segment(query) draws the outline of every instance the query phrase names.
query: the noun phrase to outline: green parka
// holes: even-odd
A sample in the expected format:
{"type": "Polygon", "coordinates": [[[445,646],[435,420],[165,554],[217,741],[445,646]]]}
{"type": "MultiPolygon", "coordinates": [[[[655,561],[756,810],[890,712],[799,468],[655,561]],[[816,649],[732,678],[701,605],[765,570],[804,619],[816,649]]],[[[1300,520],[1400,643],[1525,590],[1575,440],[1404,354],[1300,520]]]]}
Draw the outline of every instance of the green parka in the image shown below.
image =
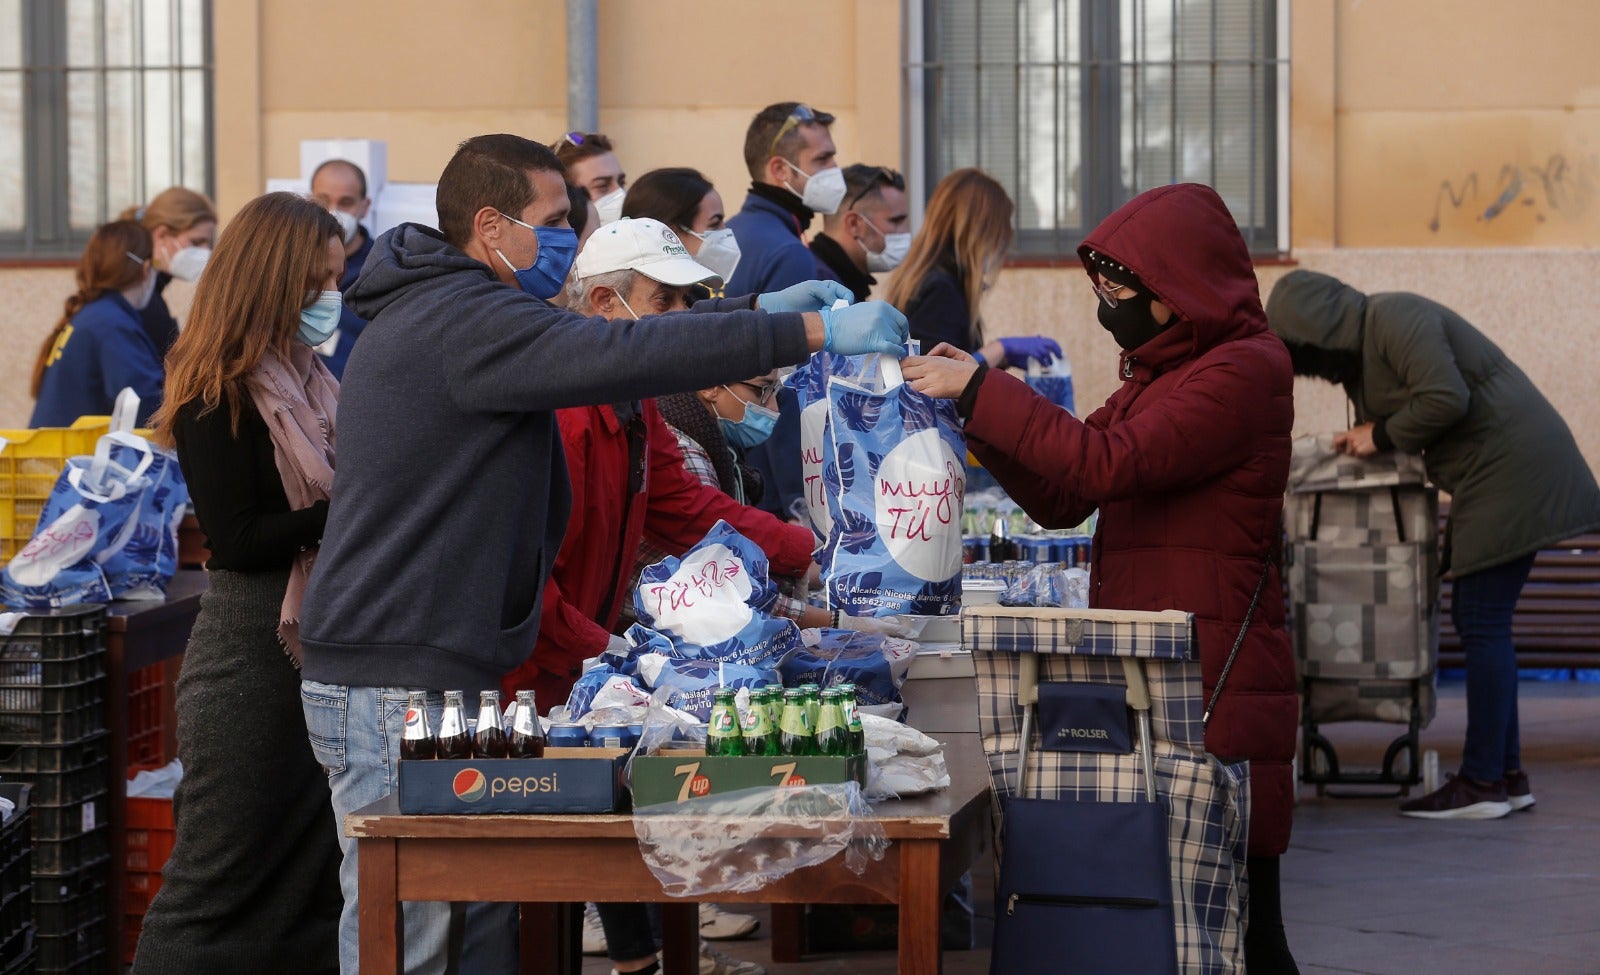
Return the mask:
{"type": "Polygon", "coordinates": [[[1447,307],[1421,296],[1404,292],[1365,294],[1328,275],[1299,269],[1285,276],[1273,290],[1266,309],[1270,326],[1286,343],[1329,351],[1360,352],[1359,384],[1349,384],[1359,422],[1375,422],[1374,438],[1380,446],[1422,455],[1430,480],[1452,496],[1445,564],[1457,577],[1495,566],[1600,526],[1600,488],[1564,420],[1524,373],[1492,341],[1447,307]]]}

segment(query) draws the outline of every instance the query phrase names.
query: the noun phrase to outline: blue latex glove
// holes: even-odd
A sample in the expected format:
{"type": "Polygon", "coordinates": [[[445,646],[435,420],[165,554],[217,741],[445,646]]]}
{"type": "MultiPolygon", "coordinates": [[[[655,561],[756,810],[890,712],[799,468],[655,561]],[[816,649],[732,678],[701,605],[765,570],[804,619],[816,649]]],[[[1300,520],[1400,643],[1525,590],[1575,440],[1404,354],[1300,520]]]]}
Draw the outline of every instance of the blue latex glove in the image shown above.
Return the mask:
{"type": "Polygon", "coordinates": [[[1062,349],[1055,340],[1042,336],[1000,338],[999,341],[1003,349],[1007,365],[1024,366],[1029,359],[1036,360],[1043,366],[1048,366],[1054,359],[1063,357],[1062,349]]]}
{"type": "Polygon", "coordinates": [[[813,280],[794,285],[782,290],[758,295],[756,302],[759,309],[766,312],[815,312],[829,308],[836,300],[854,301],[854,294],[840,282],[813,280]]]}
{"type": "Polygon", "coordinates": [[[859,355],[873,353],[882,353],[905,357],[908,334],[908,325],[905,316],[893,306],[881,301],[869,301],[837,309],[821,308],[820,313],[825,329],[824,350],[842,355],[859,355]]]}

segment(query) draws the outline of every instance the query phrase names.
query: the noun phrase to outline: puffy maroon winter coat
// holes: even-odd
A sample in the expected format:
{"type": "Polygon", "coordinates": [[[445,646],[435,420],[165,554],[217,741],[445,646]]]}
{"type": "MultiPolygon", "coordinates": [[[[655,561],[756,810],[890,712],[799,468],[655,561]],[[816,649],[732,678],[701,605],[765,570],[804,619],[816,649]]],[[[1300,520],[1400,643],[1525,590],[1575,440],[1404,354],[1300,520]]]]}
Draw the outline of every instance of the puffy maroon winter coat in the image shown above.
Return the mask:
{"type": "Polygon", "coordinates": [[[1087,269],[1090,249],[1128,266],[1175,315],[1168,329],[1120,358],[1122,385],[1102,407],[1081,423],[1002,371],[989,370],[977,390],[965,430],[970,448],[1019,504],[1042,525],[1068,528],[1100,509],[1092,560],[1091,603],[1096,607],[1141,610],[1180,609],[1194,613],[1207,698],[1237,637],[1265,567],[1268,576],[1251,624],[1206,732],[1207,750],[1224,758],[1249,758],[1252,771],[1251,855],[1272,857],[1285,851],[1290,831],[1298,699],[1278,570],[1269,557],[1276,552],[1291,446],[1293,373],[1286,347],[1268,329],[1247,247],[1222,199],[1208,187],[1187,183],[1144,192],[1107,218],[1079,248],[1087,269]]]}

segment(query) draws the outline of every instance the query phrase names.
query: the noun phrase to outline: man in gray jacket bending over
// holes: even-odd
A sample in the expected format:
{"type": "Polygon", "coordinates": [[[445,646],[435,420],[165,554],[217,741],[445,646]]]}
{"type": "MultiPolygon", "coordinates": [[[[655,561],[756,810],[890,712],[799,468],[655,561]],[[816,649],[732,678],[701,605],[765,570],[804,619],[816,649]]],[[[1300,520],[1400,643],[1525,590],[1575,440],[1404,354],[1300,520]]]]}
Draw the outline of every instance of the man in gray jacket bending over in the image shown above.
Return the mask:
{"type": "MultiPolygon", "coordinates": [[[[570,495],[554,409],[617,402],[717,386],[802,361],[813,351],[899,353],[906,336],[905,318],[881,301],[830,311],[842,288],[815,282],[756,297],[708,303],[689,312],[632,321],[582,317],[547,304],[564,283],[577,249],[561,165],[545,146],[511,135],[487,135],[463,142],[438,181],[439,231],[406,223],[381,236],[346,299],[369,324],[349,361],[341,392],[337,471],[328,523],[304,605],[302,694],[311,745],[327,770],[337,819],[394,791],[407,690],[426,690],[436,717],[444,689],[489,690],[535,646],[542,592],[567,524],[570,495]]],[[[448,960],[451,906],[440,902],[405,904],[406,972],[442,973],[448,960]]],[[[355,840],[344,837],[340,963],[345,975],[357,972],[357,876],[355,840]]],[[[485,934],[515,928],[472,920],[468,943],[485,934]]]]}

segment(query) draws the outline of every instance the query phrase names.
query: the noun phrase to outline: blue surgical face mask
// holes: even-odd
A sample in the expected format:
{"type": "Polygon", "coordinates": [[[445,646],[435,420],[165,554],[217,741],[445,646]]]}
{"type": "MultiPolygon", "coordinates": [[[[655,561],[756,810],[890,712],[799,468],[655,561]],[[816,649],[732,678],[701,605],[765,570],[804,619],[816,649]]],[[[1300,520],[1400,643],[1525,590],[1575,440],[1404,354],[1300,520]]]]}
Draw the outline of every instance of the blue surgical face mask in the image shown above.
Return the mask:
{"type": "MultiPolygon", "coordinates": [[[[726,439],[735,446],[741,448],[750,448],[769,440],[779,416],[778,412],[754,403],[742,400],[744,407],[742,419],[735,421],[719,416],[719,424],[726,439]]],[[[724,386],[733,396],[732,390],[724,386]]]]}
{"type": "Polygon", "coordinates": [[[577,255],[578,247],[578,235],[568,227],[536,227],[502,213],[507,220],[533,231],[537,242],[537,251],[533,265],[524,269],[517,269],[497,248],[494,252],[513,273],[520,288],[525,292],[539,298],[549,300],[560,293],[577,255]]]}
{"type": "Polygon", "coordinates": [[[297,334],[298,339],[305,344],[314,348],[323,344],[331,337],[338,327],[343,305],[341,292],[335,290],[322,291],[318,298],[308,307],[301,311],[301,321],[297,334]]]}

